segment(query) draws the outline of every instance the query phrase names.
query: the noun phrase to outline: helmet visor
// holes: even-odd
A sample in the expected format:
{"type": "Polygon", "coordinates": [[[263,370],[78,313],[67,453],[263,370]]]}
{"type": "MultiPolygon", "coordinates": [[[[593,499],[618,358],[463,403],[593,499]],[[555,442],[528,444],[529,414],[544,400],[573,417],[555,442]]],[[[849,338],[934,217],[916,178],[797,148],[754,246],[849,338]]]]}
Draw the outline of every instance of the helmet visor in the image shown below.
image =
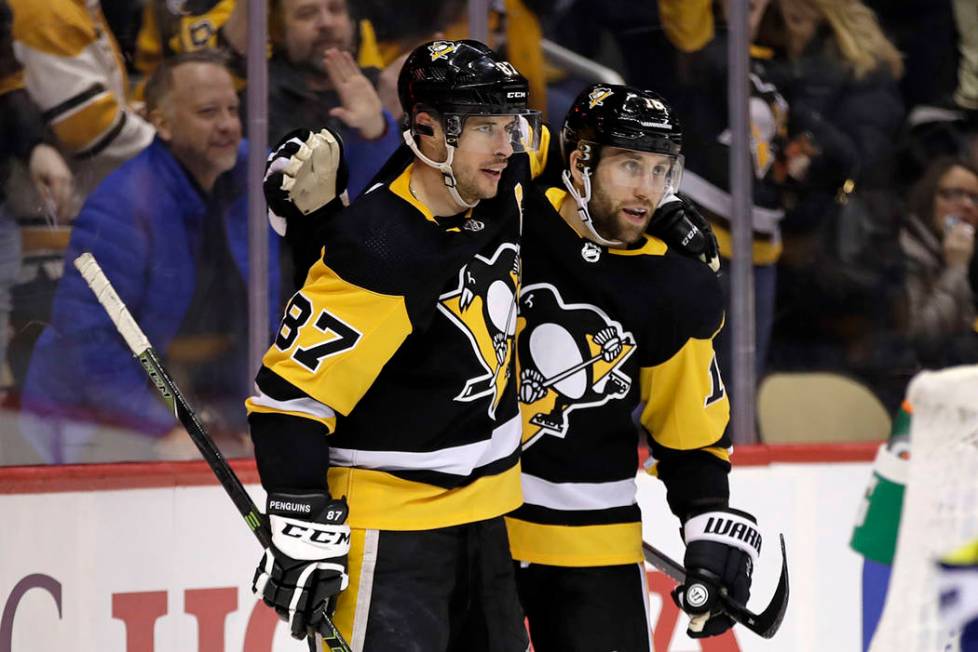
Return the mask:
{"type": "Polygon", "coordinates": [[[539,146],[541,130],[541,115],[539,111],[526,110],[519,113],[495,114],[472,114],[466,115],[446,114],[446,133],[450,136],[457,133],[457,146],[460,150],[487,155],[520,153],[536,151],[539,146]]]}
{"type": "Polygon", "coordinates": [[[604,147],[599,162],[599,174],[602,182],[616,188],[632,191],[644,188],[650,196],[663,196],[664,194],[677,192],[681,182],[685,158],[681,155],[672,155],[611,147],[604,147]]]}

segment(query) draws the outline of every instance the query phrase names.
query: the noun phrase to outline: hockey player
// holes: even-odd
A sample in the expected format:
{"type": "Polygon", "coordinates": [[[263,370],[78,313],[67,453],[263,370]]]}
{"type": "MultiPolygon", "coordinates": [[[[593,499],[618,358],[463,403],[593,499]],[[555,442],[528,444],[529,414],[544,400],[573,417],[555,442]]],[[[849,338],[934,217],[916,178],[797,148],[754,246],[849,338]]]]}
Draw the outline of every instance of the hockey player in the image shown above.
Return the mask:
{"type": "Polygon", "coordinates": [[[728,398],[718,370],[712,340],[723,324],[722,294],[716,276],[707,265],[675,251],[645,230],[658,231],[656,208],[678,187],[682,171],[681,128],[669,107],[654,93],[624,86],[598,85],[584,90],[572,106],[561,132],[565,187],[527,195],[518,340],[521,409],[523,417],[523,506],[506,519],[519,589],[536,651],[652,650],[640,511],[636,501],[635,470],[638,464],[633,412],[645,433],[672,510],[683,526],[687,578],[709,588],[706,593],[678,588],[673,597],[691,617],[690,637],[712,636],[726,631],[733,622],[717,605],[717,592],[724,589],[743,604],[748,600],[752,569],[761,548],[754,517],[728,507],[729,444],[723,436],[729,413],[728,398]]]}
{"type": "MultiPolygon", "coordinates": [[[[418,47],[408,58],[399,77],[399,95],[410,122],[405,141],[378,176],[382,181],[328,221],[322,234],[325,248],[287,308],[275,342],[265,356],[256,382],[258,391],[247,403],[259,472],[266,491],[273,546],[265,552],[255,576],[254,590],[286,620],[297,639],[324,630],[324,615],[335,607],[334,622],[356,650],[476,650],[522,652],[528,647],[502,515],[521,504],[519,471],[520,419],[517,403],[514,344],[523,184],[529,173],[528,155],[541,131],[538,113],[527,110],[527,80],[485,46],[474,41],[438,41],[418,47]]],[[[293,156],[272,160],[270,210],[293,221],[334,199],[337,145],[327,131],[292,146],[293,156]],[[295,173],[306,159],[305,176],[295,173]]]]}

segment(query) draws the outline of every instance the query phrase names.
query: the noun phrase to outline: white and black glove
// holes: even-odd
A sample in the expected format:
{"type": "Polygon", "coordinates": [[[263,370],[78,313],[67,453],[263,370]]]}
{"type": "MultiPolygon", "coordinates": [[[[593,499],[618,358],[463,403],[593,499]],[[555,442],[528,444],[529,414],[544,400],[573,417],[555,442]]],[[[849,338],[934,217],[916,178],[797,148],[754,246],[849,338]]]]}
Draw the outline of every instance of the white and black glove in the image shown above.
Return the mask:
{"type": "Polygon", "coordinates": [[[719,592],[724,591],[741,605],[746,605],[750,595],[752,571],[761,551],[761,537],[754,517],[742,510],[722,509],[695,515],[687,520],[682,529],[686,547],[684,562],[686,570],[686,583],[673,590],[672,596],[677,605],[691,617],[687,633],[692,639],[720,635],[735,623],[722,609],[719,592]]]}
{"type": "Polygon", "coordinates": [[[716,273],[719,269],[720,263],[717,241],[709,224],[697,210],[693,204],[674,194],[668,194],[660,203],[646,229],[649,234],[657,237],[684,254],[698,259],[705,263],[716,273]]]}
{"type": "Polygon", "coordinates": [[[325,128],[315,133],[302,128],[290,132],[277,144],[267,159],[263,187],[268,207],[268,216],[271,226],[279,235],[284,236],[293,228],[311,220],[303,218],[338,200],[344,204],[348,173],[343,154],[342,142],[338,135],[325,128]]]}
{"type": "Polygon", "coordinates": [[[332,631],[325,624],[325,618],[331,615],[334,606],[332,598],[348,586],[347,561],[350,545],[350,529],[346,522],[348,510],[345,498],[333,500],[325,493],[293,494],[269,493],[267,511],[272,533],[272,547],[265,550],[254,576],[252,590],[285,621],[289,623],[291,636],[302,640],[316,633],[327,637],[332,631]]]}

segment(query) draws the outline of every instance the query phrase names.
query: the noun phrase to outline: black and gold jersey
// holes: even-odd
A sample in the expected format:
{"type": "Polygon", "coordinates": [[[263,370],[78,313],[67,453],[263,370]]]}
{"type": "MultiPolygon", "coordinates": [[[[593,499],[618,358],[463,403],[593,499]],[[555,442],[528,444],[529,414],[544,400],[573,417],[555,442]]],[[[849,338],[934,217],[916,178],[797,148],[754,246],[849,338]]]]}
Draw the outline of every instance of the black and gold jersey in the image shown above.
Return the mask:
{"type": "Polygon", "coordinates": [[[275,341],[266,354],[257,380],[258,394],[247,401],[249,413],[276,413],[278,420],[253,420],[252,427],[279,427],[285,414],[297,428],[307,429],[310,420],[330,434],[328,484],[332,495],[348,497],[351,527],[402,530],[437,528],[485,519],[511,511],[520,504],[519,461],[520,421],[516,397],[514,344],[520,264],[519,232],[522,219],[522,180],[530,177],[527,156],[514,156],[500,181],[498,196],[461,215],[437,219],[411,195],[409,182],[413,164],[400,152],[401,167],[382,170],[388,181],[377,184],[324,227],[322,257],[310,270],[303,288],[291,298],[275,341]]]}
{"type": "Polygon", "coordinates": [[[519,398],[523,424],[523,506],[507,519],[513,556],[516,560],[560,566],[597,566],[641,562],[641,515],[636,500],[639,432],[636,421],[645,432],[654,455],[665,466],[708,467],[705,486],[667,480],[671,505],[685,505],[713,494],[725,500],[729,456],[723,434],[730,412],[711,341],[724,322],[720,285],[712,271],[700,262],[668,251],[663,241],[647,236],[632,249],[610,249],[581,238],[556,211],[566,193],[551,188],[545,197],[539,192],[528,193],[523,241],[523,287],[519,298],[518,341],[519,398]]]}

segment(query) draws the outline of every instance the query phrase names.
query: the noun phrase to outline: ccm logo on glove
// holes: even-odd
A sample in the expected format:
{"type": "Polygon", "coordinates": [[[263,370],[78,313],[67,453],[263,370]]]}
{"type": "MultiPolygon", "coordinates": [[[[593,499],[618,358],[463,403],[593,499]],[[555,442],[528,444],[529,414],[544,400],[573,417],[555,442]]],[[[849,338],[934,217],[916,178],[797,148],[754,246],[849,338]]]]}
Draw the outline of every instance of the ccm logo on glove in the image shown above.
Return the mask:
{"type": "Polygon", "coordinates": [[[350,544],[350,533],[341,531],[331,530],[321,530],[306,526],[293,523],[288,523],[281,531],[282,535],[319,544],[331,545],[350,544]]]}

